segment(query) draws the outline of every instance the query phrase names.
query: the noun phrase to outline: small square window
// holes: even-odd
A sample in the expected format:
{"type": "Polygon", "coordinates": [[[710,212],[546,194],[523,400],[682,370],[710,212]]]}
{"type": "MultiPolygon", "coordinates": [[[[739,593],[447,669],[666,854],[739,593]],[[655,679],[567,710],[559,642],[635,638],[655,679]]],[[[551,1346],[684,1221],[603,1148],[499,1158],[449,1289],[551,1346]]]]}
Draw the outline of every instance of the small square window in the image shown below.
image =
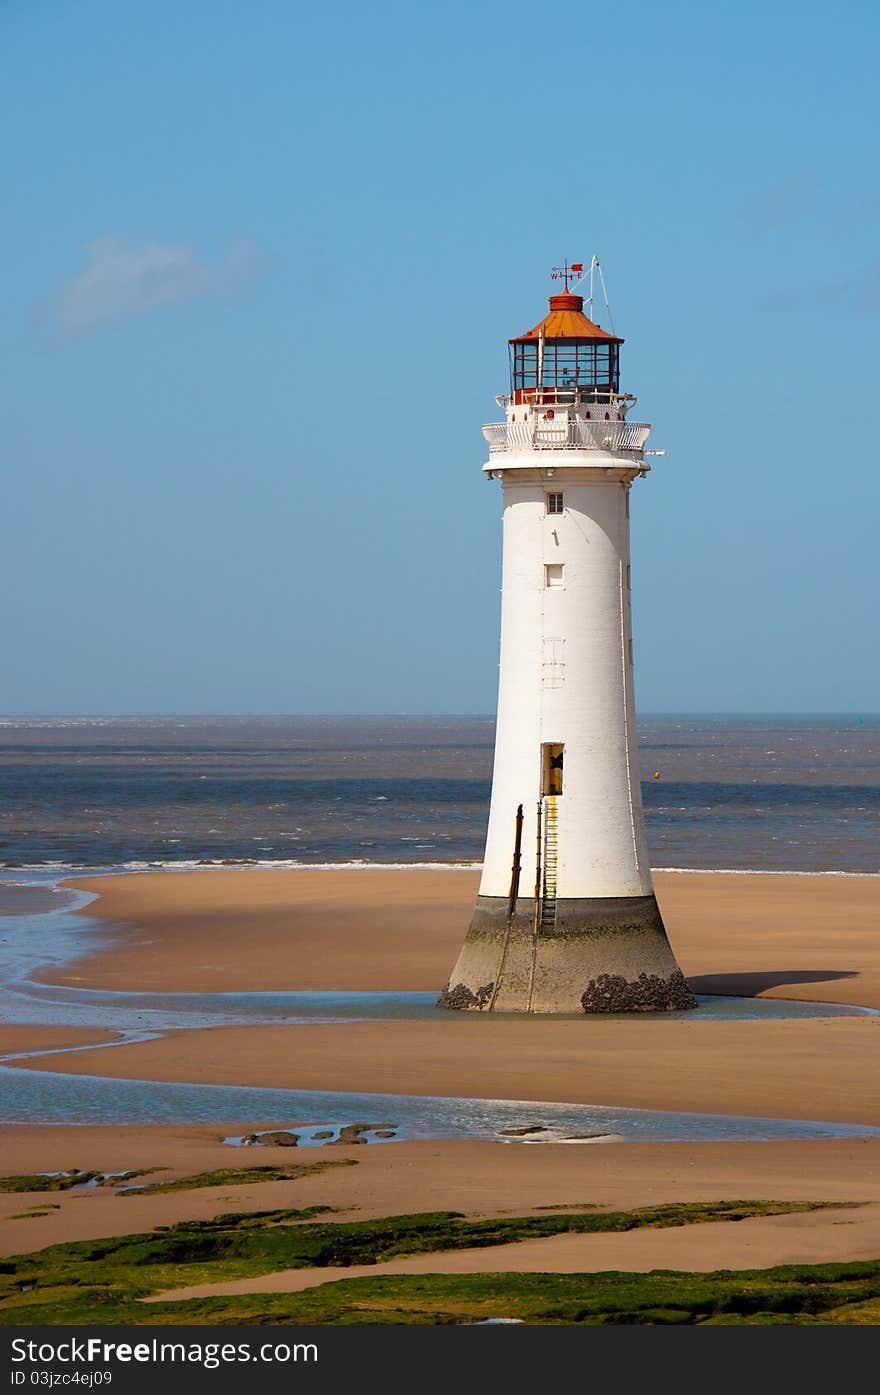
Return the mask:
{"type": "Polygon", "coordinates": [[[564,511],[563,493],[548,493],[546,496],[546,510],[547,514],[562,514],[564,511]]]}
{"type": "Polygon", "coordinates": [[[548,588],[561,588],[564,583],[564,571],[563,564],[545,564],[545,586],[548,588]]]}

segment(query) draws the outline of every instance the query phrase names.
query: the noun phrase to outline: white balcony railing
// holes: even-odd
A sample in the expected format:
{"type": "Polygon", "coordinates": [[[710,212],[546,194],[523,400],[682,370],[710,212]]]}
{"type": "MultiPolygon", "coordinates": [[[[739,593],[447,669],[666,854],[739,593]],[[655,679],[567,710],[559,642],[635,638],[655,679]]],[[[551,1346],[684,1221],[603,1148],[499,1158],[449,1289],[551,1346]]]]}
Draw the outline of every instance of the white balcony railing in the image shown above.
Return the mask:
{"type": "Polygon", "coordinates": [[[530,421],[490,423],[481,428],[491,453],[535,449],[561,449],[606,451],[617,454],[641,452],[651,428],[647,423],[612,421],[589,421],[560,414],[555,419],[534,418],[530,421]]]}

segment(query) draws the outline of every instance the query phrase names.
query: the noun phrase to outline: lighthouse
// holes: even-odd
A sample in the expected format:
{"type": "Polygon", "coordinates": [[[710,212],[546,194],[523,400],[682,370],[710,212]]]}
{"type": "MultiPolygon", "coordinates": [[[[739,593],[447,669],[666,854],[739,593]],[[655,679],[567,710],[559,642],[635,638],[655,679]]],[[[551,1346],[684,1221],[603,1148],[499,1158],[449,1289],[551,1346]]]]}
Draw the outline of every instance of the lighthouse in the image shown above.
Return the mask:
{"type": "Polygon", "coordinates": [[[498,398],[507,419],[482,428],[490,451],[484,473],[500,482],[503,501],[502,613],[497,725],[490,813],[481,885],[470,927],[439,1004],[450,1009],[534,1013],[658,1012],[692,1008],[695,1000],[674,958],[654,894],[645,837],[637,755],[631,620],[630,499],[633,482],[648,473],[644,446],[651,426],[628,418],[636,399],[619,388],[620,339],[585,314],[583,297],[570,289],[584,275],[581,263],[553,269],[565,288],[550,297],[548,314],[533,328],[510,341],[510,394],[498,398]]]}

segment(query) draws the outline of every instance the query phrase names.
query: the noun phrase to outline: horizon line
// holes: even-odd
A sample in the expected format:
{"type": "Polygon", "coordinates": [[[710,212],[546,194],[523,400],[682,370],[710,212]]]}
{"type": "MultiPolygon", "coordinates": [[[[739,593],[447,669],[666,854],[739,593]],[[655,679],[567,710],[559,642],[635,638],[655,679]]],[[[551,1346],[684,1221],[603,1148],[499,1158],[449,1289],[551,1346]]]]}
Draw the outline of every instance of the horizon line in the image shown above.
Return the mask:
{"type": "MultiPolygon", "coordinates": [[[[140,711],[111,712],[18,712],[0,713],[0,724],[30,721],[60,721],[203,720],[222,721],[307,719],[312,720],[465,720],[496,721],[495,712],[431,711],[346,711],[332,712],[310,711],[140,711]]],[[[880,712],[863,708],[839,709],[779,709],[659,708],[645,710],[637,714],[637,721],[661,718],[738,718],[794,717],[880,718],[880,712]]]]}

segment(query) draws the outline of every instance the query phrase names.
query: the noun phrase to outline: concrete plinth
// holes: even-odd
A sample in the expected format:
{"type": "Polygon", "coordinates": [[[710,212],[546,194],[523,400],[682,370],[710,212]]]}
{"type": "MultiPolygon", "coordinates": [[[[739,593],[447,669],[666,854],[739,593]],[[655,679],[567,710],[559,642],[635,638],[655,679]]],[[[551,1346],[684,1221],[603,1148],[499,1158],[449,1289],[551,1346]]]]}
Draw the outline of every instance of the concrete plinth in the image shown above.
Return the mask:
{"type": "Polygon", "coordinates": [[[522,897],[512,917],[506,898],[479,896],[464,945],[438,1005],[455,1010],[548,1013],[616,1013],[677,1011],[694,1007],[695,999],[671,951],[655,896],[565,899],[557,901],[555,925],[534,928],[534,905],[522,897]]]}

